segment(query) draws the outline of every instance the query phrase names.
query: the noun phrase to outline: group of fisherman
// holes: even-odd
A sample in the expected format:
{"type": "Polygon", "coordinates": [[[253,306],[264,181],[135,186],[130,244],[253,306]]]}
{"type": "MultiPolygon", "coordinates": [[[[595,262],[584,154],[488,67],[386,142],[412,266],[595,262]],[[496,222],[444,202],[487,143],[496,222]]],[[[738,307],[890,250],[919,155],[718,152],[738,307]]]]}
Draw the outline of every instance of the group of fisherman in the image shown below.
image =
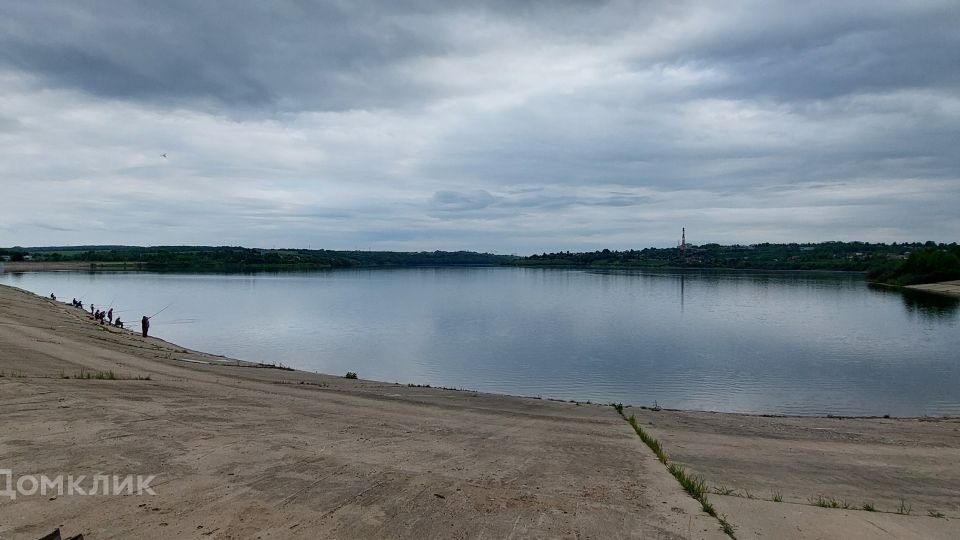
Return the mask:
{"type": "MultiPolygon", "coordinates": [[[[90,314],[95,320],[101,324],[108,324],[120,328],[124,328],[124,324],[119,315],[115,320],[113,316],[114,314],[112,307],[108,307],[106,311],[97,309],[92,303],[90,306],[90,314]]],[[[141,320],[142,336],[147,337],[150,324],[150,317],[144,315],[141,320]]],[[[84,309],[83,302],[73,297],[72,304],[74,308],[84,309]]],[[[50,298],[56,301],[56,296],[51,292],[50,298]]]]}
{"type": "Polygon", "coordinates": [[[118,327],[123,328],[123,323],[118,316],[115,323],[113,319],[113,311],[112,307],[105,311],[95,309],[95,306],[91,305],[91,315],[93,315],[94,319],[102,324],[106,321],[107,323],[118,327]]]}

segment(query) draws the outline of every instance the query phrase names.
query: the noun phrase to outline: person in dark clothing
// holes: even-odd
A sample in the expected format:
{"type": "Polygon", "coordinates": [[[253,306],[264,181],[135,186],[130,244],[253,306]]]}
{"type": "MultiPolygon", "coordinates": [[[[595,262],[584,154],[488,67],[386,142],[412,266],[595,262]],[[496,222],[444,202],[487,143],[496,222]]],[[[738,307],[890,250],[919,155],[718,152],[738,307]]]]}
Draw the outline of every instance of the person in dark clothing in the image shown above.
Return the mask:
{"type": "Polygon", "coordinates": [[[112,324],[113,322],[113,312],[112,308],[110,308],[107,313],[107,318],[109,323],[112,324]]]}
{"type": "Polygon", "coordinates": [[[95,315],[95,307],[92,303],[90,307],[91,315],[95,315]]]}
{"type": "Polygon", "coordinates": [[[147,337],[150,324],[149,321],[149,317],[145,316],[144,315],[141,322],[142,328],[142,335],[143,337],[147,337]]]}
{"type": "Polygon", "coordinates": [[[119,315],[114,323],[114,325],[115,327],[124,328],[124,324],[121,320],[119,315]]]}

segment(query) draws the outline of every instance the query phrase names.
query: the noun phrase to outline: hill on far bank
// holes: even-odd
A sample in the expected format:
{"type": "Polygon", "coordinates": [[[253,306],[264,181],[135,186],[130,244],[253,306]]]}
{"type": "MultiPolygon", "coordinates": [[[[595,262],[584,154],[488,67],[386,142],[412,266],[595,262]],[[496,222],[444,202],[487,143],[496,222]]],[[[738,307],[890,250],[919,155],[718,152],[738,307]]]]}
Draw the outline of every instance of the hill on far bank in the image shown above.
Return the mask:
{"type": "Polygon", "coordinates": [[[920,243],[879,243],[830,241],[817,243],[730,245],[710,244],[663,248],[650,248],[615,251],[606,249],[589,252],[558,252],[520,256],[462,251],[433,251],[409,252],[309,249],[268,249],[222,246],[105,246],[37,247],[0,249],[1,260],[31,260],[37,262],[72,262],[155,270],[254,271],[258,270],[449,266],[493,266],[566,267],[608,269],[676,268],[826,271],[845,271],[864,272],[871,281],[900,285],[907,285],[960,278],[960,248],[955,244],[920,243]]]}
{"type": "Polygon", "coordinates": [[[147,269],[170,270],[249,270],[289,268],[294,269],[322,269],[364,267],[459,266],[499,265],[509,262],[515,257],[465,251],[400,252],[380,251],[347,251],[292,249],[266,249],[220,246],[163,246],[147,247],[125,246],[84,246],[80,247],[35,247],[0,250],[0,256],[10,257],[10,261],[27,260],[50,262],[126,263],[147,269]]]}

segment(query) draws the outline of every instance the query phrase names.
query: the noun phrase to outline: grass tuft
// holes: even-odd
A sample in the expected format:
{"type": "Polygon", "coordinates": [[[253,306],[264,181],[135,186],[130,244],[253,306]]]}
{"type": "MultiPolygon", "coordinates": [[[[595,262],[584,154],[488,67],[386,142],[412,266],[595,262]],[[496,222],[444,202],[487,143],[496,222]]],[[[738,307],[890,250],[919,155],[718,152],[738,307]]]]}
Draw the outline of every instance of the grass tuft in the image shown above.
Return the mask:
{"type": "Polygon", "coordinates": [[[874,512],[876,511],[875,507],[872,503],[866,502],[864,502],[862,506],[862,510],[870,512],[874,512]]]}
{"type": "Polygon", "coordinates": [[[773,493],[772,499],[774,502],[778,502],[778,503],[783,501],[782,494],[778,491],[773,493]]]}
{"type": "Polygon", "coordinates": [[[929,517],[940,518],[945,518],[945,514],[942,513],[938,511],[932,509],[928,511],[928,515],[929,517]]]}
{"type": "Polygon", "coordinates": [[[82,369],[79,373],[74,376],[74,378],[79,379],[89,380],[93,379],[98,380],[118,380],[115,374],[112,370],[102,371],[97,371],[93,372],[82,369]]]}
{"type": "Polygon", "coordinates": [[[839,500],[832,497],[826,497],[822,495],[819,495],[815,498],[811,498],[810,503],[815,506],[826,508],[843,509],[851,509],[852,505],[848,502],[844,500],[839,500]]]}
{"type": "Polygon", "coordinates": [[[281,363],[269,363],[269,364],[260,362],[262,363],[258,363],[253,366],[257,368],[268,369],[276,369],[286,371],[295,371],[295,369],[291,367],[285,365],[281,363]]]}
{"type": "Polygon", "coordinates": [[[627,420],[641,439],[654,453],[657,457],[659,461],[665,465],[668,465],[668,458],[664,451],[660,442],[643,430],[637,422],[635,416],[631,415],[627,420]]]}
{"type": "Polygon", "coordinates": [[[912,505],[906,505],[906,504],[903,498],[900,498],[900,504],[896,512],[897,514],[904,515],[910,515],[912,511],[912,505]]]}
{"type": "Polygon", "coordinates": [[[735,540],[736,539],[735,532],[736,527],[732,524],[726,519],[726,514],[720,516],[715,516],[721,524],[722,531],[726,534],[731,538],[735,540]]]}
{"type": "Polygon", "coordinates": [[[358,379],[358,377],[357,373],[353,372],[347,372],[345,376],[346,379],[358,379]]]}
{"type": "Polygon", "coordinates": [[[71,378],[83,380],[132,380],[151,381],[151,375],[143,375],[132,377],[123,377],[119,376],[111,370],[101,371],[89,371],[82,367],[79,372],[74,374],[72,377],[61,371],[58,378],[65,379],[69,379],[71,378]]]}
{"type": "Polygon", "coordinates": [[[676,478],[687,493],[697,500],[706,500],[707,489],[705,481],[701,475],[688,474],[682,465],[672,464],[668,464],[668,471],[676,478]]]}

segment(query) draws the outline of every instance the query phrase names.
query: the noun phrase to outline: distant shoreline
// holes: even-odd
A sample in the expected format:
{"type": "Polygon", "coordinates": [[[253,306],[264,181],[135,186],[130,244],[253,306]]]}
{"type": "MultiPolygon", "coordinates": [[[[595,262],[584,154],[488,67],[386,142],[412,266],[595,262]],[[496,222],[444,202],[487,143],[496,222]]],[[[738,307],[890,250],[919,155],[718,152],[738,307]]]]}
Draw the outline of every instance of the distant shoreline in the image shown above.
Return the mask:
{"type": "MultiPolygon", "coordinates": [[[[0,248],[0,257],[10,261],[57,262],[126,263],[149,269],[180,271],[195,269],[229,271],[388,267],[502,266],[600,269],[686,269],[748,271],[821,271],[871,272],[881,268],[891,272],[915,252],[933,249],[928,243],[876,244],[865,242],[826,241],[817,243],[726,245],[711,243],[701,245],[685,244],[674,246],[636,249],[543,253],[520,256],[468,251],[391,251],[284,248],[263,248],[232,246],[134,246],[108,245],[25,247],[0,248]]],[[[945,244],[936,249],[948,249],[945,244]]]]}
{"type": "Polygon", "coordinates": [[[92,264],[88,262],[46,262],[18,261],[16,262],[4,262],[0,263],[0,272],[8,272],[12,273],[19,272],[36,272],[57,271],[80,270],[89,270],[92,264]]]}
{"type": "Polygon", "coordinates": [[[0,273],[37,272],[80,271],[123,270],[137,270],[142,269],[142,263],[126,262],[105,262],[69,261],[17,261],[15,262],[4,262],[0,263],[0,273]]]}
{"type": "Polygon", "coordinates": [[[497,264],[391,265],[369,265],[346,267],[334,267],[311,265],[284,264],[278,265],[228,265],[224,266],[162,265],[139,262],[38,261],[0,262],[0,273],[79,271],[147,271],[170,272],[254,272],[332,270],[427,268],[519,268],[568,270],[680,272],[687,271],[714,272],[771,273],[847,274],[863,275],[866,271],[856,270],[824,269],[779,269],[681,266],[655,266],[551,264],[527,264],[519,263],[497,264]]]}

